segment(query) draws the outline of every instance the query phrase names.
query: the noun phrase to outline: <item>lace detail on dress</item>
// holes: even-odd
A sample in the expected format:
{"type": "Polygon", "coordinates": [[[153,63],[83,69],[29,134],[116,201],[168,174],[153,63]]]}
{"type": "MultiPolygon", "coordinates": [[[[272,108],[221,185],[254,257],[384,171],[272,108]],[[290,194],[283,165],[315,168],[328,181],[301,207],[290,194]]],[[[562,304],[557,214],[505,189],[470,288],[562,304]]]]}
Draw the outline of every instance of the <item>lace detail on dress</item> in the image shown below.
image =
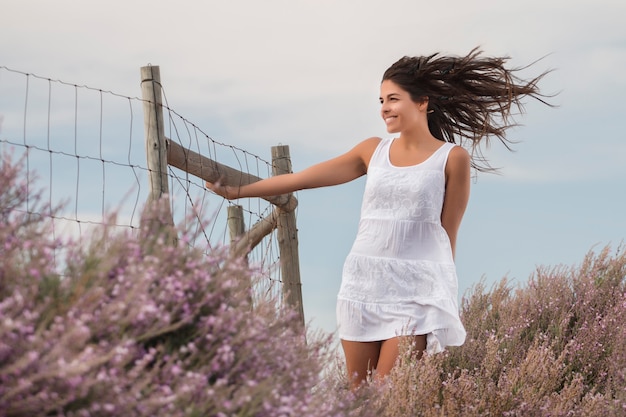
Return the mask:
{"type": "Polygon", "coordinates": [[[421,170],[418,175],[400,175],[392,170],[375,167],[371,167],[368,171],[368,178],[364,192],[361,218],[372,218],[430,222],[439,224],[444,196],[443,192],[445,180],[444,173],[437,170],[421,170]],[[433,188],[432,184],[442,184],[433,188]]]}
{"type": "Polygon", "coordinates": [[[394,259],[369,257],[354,254],[350,254],[345,261],[343,273],[345,278],[343,282],[339,293],[340,297],[362,302],[387,304],[400,303],[410,301],[421,303],[430,303],[439,299],[457,299],[457,284],[454,264],[442,264],[429,261],[418,261],[408,262],[394,259]]]}

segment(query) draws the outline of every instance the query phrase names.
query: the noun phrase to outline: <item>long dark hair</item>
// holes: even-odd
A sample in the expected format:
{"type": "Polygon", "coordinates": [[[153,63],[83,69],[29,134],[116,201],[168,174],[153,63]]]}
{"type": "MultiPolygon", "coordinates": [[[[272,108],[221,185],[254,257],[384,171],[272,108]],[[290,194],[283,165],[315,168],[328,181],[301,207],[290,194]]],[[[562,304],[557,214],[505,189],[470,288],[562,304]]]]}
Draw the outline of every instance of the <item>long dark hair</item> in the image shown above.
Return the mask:
{"type": "Polygon", "coordinates": [[[459,144],[464,145],[469,139],[471,146],[472,166],[479,171],[493,171],[477,145],[483,140],[488,141],[490,137],[496,137],[509,149],[513,142],[505,137],[506,130],[516,124],[513,120],[511,111],[513,107],[523,114],[522,97],[529,96],[549,105],[539,91],[538,82],[550,71],[546,71],[531,80],[523,80],[515,74],[526,67],[509,69],[504,66],[510,57],[484,57],[479,49],[475,48],[465,56],[443,56],[438,53],[429,56],[411,57],[405,56],[388,68],[383,75],[383,80],[390,80],[409,93],[413,101],[418,102],[428,99],[428,124],[431,134],[441,140],[456,143],[455,137],[459,137],[459,144]]]}

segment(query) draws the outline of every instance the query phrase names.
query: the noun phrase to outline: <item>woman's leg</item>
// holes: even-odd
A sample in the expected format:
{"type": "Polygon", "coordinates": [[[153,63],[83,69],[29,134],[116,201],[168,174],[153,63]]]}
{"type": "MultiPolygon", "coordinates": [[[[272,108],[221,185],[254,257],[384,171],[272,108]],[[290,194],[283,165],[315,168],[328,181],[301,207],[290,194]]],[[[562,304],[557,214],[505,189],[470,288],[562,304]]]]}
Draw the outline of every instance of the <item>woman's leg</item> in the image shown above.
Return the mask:
{"type": "MultiPolygon", "coordinates": [[[[388,375],[395,364],[399,354],[399,344],[403,337],[396,337],[387,340],[371,342],[358,342],[342,340],[341,341],[345,356],[348,375],[351,379],[351,385],[352,389],[357,388],[367,377],[369,372],[375,371],[375,379],[381,379],[388,375]]],[[[415,353],[417,358],[421,358],[423,352],[426,348],[426,335],[418,335],[416,336],[404,336],[413,339],[415,353]]]]}
{"type": "MultiPolygon", "coordinates": [[[[395,364],[399,354],[399,344],[403,341],[404,337],[396,337],[394,338],[382,341],[375,375],[376,379],[381,379],[388,375],[395,364]]],[[[423,352],[426,348],[426,335],[420,335],[416,336],[404,336],[413,339],[415,353],[418,359],[421,358],[423,352]]]]}
{"type": "Polygon", "coordinates": [[[378,341],[374,342],[360,342],[341,340],[345,356],[348,375],[350,379],[352,389],[357,388],[367,377],[369,373],[378,366],[379,356],[380,355],[382,342],[378,341]]]}

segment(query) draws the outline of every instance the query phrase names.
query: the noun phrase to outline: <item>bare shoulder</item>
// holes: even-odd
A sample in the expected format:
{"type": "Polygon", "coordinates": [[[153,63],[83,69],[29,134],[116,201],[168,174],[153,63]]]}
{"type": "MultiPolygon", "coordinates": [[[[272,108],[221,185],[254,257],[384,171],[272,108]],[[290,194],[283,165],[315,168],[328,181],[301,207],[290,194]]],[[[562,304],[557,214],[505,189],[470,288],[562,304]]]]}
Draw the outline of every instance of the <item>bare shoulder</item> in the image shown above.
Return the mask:
{"type": "Polygon", "coordinates": [[[470,163],[470,156],[468,151],[464,147],[460,146],[454,146],[450,151],[447,161],[459,164],[470,163]]]}
{"type": "Polygon", "coordinates": [[[367,171],[368,164],[374,152],[382,140],[380,137],[371,137],[364,140],[355,146],[353,150],[357,152],[365,167],[367,171]]]}
{"type": "Polygon", "coordinates": [[[367,149],[371,149],[372,151],[373,152],[382,140],[380,137],[371,137],[369,138],[364,140],[355,146],[358,148],[367,149]]]}
{"type": "Polygon", "coordinates": [[[448,175],[463,174],[470,171],[471,159],[469,152],[461,146],[454,146],[450,151],[448,156],[448,160],[446,166],[446,172],[448,175]]]}

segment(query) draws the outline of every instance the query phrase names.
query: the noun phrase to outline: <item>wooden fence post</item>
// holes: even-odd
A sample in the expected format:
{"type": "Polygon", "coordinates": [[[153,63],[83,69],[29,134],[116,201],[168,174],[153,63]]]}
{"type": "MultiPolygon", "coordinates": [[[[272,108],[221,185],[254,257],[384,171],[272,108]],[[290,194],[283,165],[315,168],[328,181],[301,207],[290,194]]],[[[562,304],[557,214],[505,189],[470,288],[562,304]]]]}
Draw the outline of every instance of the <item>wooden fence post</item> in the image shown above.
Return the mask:
{"type": "Polygon", "coordinates": [[[146,149],[150,180],[150,200],[157,200],[163,195],[169,195],[167,175],[167,154],[162,105],[162,92],[160,76],[160,71],[158,66],[146,66],[141,68],[141,82],[144,116],[144,129],[146,141],[146,149]]]}
{"type": "MultiPolygon", "coordinates": [[[[298,239],[295,212],[292,210],[279,210],[277,225],[277,232],[280,255],[280,261],[282,281],[283,299],[290,307],[294,308],[299,316],[299,320],[304,328],[305,324],[302,297],[302,288],[300,276],[298,246],[298,239]]],[[[289,147],[286,145],[272,147],[272,157],[273,175],[280,175],[292,172],[289,147]]]]}
{"type": "MultiPolygon", "coordinates": [[[[240,205],[232,205],[227,207],[227,220],[230,236],[230,256],[233,257],[242,256],[246,266],[248,262],[247,250],[243,253],[239,253],[238,248],[238,244],[247,243],[248,239],[248,235],[245,232],[245,225],[243,213],[243,207],[240,205]]],[[[252,293],[252,282],[250,282],[251,286],[248,299],[251,310],[254,304],[252,293]]]]}
{"type": "MultiPolygon", "coordinates": [[[[164,196],[169,198],[169,192],[167,170],[167,153],[162,102],[162,92],[159,66],[146,66],[141,68],[141,82],[144,116],[144,126],[146,149],[150,188],[149,203],[157,203],[164,196]]],[[[163,212],[159,211],[159,214],[166,217],[159,219],[150,218],[145,220],[157,221],[161,226],[165,225],[169,226],[173,225],[173,218],[168,201],[162,208],[163,212]]],[[[150,227],[156,227],[156,223],[150,227]]]]}
{"type": "Polygon", "coordinates": [[[237,255],[236,250],[236,243],[240,240],[245,238],[244,234],[245,232],[245,225],[243,215],[243,207],[239,205],[232,205],[227,207],[227,222],[229,230],[230,236],[230,251],[231,255],[237,255]]]}

